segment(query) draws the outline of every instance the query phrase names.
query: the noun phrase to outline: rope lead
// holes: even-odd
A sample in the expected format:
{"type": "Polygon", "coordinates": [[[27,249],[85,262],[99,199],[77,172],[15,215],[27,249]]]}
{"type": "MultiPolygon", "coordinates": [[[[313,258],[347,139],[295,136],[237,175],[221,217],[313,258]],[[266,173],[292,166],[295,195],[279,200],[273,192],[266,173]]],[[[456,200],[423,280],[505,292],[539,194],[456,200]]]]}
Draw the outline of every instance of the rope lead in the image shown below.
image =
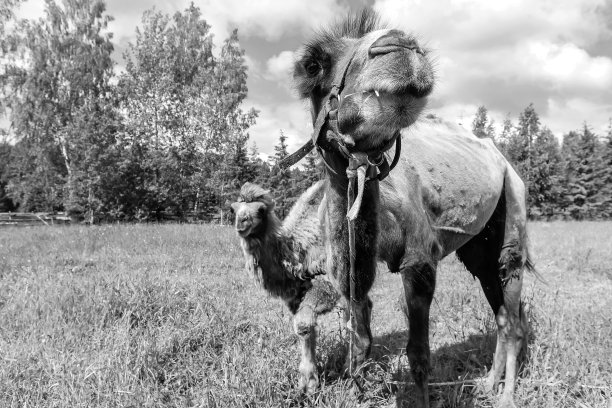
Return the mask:
{"type": "Polygon", "coordinates": [[[353,347],[356,327],[353,310],[356,294],[356,283],[355,264],[356,260],[355,239],[355,221],[360,209],[362,201],[368,164],[368,158],[366,154],[362,153],[353,153],[349,159],[349,164],[346,171],[348,180],[347,196],[348,200],[348,207],[347,215],[349,242],[349,261],[350,265],[349,274],[349,305],[348,303],[349,314],[348,329],[350,333],[349,340],[349,375],[353,377],[354,368],[353,365],[353,347]],[[355,197],[354,186],[355,188],[355,179],[357,179],[357,196],[355,197]]]}

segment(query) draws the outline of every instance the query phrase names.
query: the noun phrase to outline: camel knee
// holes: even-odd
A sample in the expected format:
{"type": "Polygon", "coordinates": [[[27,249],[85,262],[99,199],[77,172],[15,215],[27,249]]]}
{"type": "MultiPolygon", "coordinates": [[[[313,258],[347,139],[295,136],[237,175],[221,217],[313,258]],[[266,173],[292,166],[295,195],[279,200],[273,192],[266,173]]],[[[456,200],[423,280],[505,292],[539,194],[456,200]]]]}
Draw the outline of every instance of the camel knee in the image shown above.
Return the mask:
{"type": "Polygon", "coordinates": [[[498,328],[498,334],[505,343],[513,344],[518,346],[522,345],[529,331],[529,325],[522,307],[520,304],[517,311],[509,311],[507,305],[502,305],[499,310],[495,318],[498,328]]]}
{"type": "Polygon", "coordinates": [[[322,279],[316,279],[312,281],[313,285],[311,289],[307,291],[302,301],[302,307],[309,307],[318,315],[324,314],[330,312],[335,307],[339,300],[340,296],[331,283],[322,279]]]}
{"type": "Polygon", "coordinates": [[[317,315],[313,309],[314,308],[308,307],[301,307],[297,312],[294,317],[293,321],[294,327],[294,331],[298,336],[303,337],[308,336],[315,333],[316,328],[317,324],[317,315]]]}
{"type": "Polygon", "coordinates": [[[498,262],[500,267],[499,272],[502,285],[505,289],[509,285],[517,281],[520,283],[522,276],[523,268],[527,261],[526,252],[518,240],[512,240],[504,245],[504,247],[501,252],[498,262]]]}

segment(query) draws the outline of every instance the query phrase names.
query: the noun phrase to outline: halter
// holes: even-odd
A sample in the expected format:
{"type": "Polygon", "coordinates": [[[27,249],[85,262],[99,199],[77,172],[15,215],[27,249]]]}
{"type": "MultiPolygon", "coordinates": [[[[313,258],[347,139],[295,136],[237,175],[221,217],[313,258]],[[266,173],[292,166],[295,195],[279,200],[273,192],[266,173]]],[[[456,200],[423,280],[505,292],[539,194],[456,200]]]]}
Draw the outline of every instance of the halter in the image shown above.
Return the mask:
{"type": "MultiPolygon", "coordinates": [[[[328,140],[345,159],[349,160],[349,168],[351,160],[361,153],[351,153],[348,147],[354,145],[353,138],[340,132],[338,121],[338,112],[344,98],[355,94],[352,94],[342,97],[342,93],[347,75],[355,54],[354,52],[345,66],[339,84],[333,84],[331,90],[327,96],[324,103],[317,116],[311,137],[302,147],[278,163],[279,169],[285,169],[297,163],[316,147],[319,152],[328,171],[334,175],[338,174],[328,162],[323,153],[325,149],[321,146],[321,135],[325,132],[328,140]]],[[[401,139],[399,130],[387,145],[382,148],[375,156],[367,156],[367,163],[370,169],[367,180],[374,179],[381,181],[387,177],[390,171],[397,165],[401,151],[401,139]],[[395,154],[390,166],[383,152],[391,146],[395,141],[395,154]]]]}
{"type": "Polygon", "coordinates": [[[316,118],[311,139],[295,152],[281,161],[278,165],[281,169],[285,169],[296,163],[316,147],[319,152],[328,170],[332,174],[339,175],[327,161],[321,143],[321,137],[327,124],[326,136],[329,143],[335,143],[336,150],[348,161],[346,176],[348,180],[347,196],[349,209],[347,213],[349,248],[349,319],[348,329],[351,333],[349,339],[349,373],[358,386],[358,382],[354,376],[353,357],[352,351],[355,333],[354,329],[355,325],[352,307],[355,301],[357,282],[355,268],[356,259],[355,238],[355,223],[361,204],[366,181],[371,180],[382,181],[398,163],[401,150],[401,138],[398,130],[390,142],[382,148],[373,156],[360,152],[351,153],[348,146],[354,146],[354,140],[349,135],[345,135],[340,131],[338,121],[338,113],[343,99],[341,94],[344,88],[347,74],[356,53],[353,53],[343,69],[343,73],[339,84],[334,84],[316,118]],[[384,153],[390,146],[395,141],[396,150],[394,158],[390,166],[384,153]],[[355,197],[355,178],[357,182],[357,194],[355,197]]]}

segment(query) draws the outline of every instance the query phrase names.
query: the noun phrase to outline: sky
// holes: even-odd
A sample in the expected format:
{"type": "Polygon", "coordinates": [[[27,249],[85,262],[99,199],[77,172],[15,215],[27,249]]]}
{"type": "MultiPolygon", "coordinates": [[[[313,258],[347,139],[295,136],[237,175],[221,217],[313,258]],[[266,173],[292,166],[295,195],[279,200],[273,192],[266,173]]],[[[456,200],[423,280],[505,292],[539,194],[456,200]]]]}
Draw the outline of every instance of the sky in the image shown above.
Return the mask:
{"type": "MultiPolygon", "coordinates": [[[[236,27],[249,69],[248,86],[249,92],[242,108],[259,110],[257,122],[248,132],[262,154],[272,154],[281,129],[288,138],[289,151],[295,150],[308,139],[312,128],[307,105],[298,100],[290,78],[294,52],[316,30],[366,6],[373,7],[389,25],[414,34],[430,50],[435,62],[437,83],[428,105],[428,111],[469,128],[478,106],[485,105],[498,127],[508,115],[515,122],[523,109],[532,102],[541,119],[557,136],[582,127],[585,122],[600,135],[604,135],[612,117],[612,0],[289,0],[194,0],[212,29],[217,48],[236,27]]],[[[121,70],[123,62],[121,56],[128,43],[135,41],[135,28],[140,24],[143,11],[152,8],[172,14],[189,6],[189,0],[106,0],[108,14],[115,18],[108,29],[114,34],[116,69],[121,70]]],[[[22,17],[42,16],[44,0],[28,0],[19,12],[22,17]]]]}

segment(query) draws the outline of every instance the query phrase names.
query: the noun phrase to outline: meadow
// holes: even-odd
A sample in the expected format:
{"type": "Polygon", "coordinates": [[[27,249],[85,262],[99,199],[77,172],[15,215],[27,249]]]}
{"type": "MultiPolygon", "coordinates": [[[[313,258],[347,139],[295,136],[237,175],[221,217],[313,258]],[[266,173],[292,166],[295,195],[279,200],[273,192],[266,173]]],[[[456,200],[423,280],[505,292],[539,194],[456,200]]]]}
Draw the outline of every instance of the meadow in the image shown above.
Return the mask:
{"type": "MultiPolygon", "coordinates": [[[[407,359],[402,355],[408,337],[398,301],[401,277],[388,273],[382,265],[372,294],[374,347],[365,374],[359,377],[363,392],[355,392],[351,382],[337,375],[346,351],[346,338],[336,311],[321,320],[318,353],[322,390],[308,397],[297,392],[298,338],[293,334],[290,315],[280,302],[267,296],[245,272],[237,238],[230,227],[203,225],[111,225],[87,227],[37,227],[0,229],[0,407],[412,407],[412,388],[407,359]]],[[[608,407],[612,398],[612,222],[555,222],[530,224],[532,255],[546,284],[528,275],[523,289],[533,330],[517,384],[516,401],[519,407],[608,407]]],[[[478,284],[452,254],[441,264],[431,320],[432,382],[453,384],[431,386],[432,407],[492,407],[496,399],[473,392],[472,381],[490,368],[494,344],[494,320],[478,284]]]]}

